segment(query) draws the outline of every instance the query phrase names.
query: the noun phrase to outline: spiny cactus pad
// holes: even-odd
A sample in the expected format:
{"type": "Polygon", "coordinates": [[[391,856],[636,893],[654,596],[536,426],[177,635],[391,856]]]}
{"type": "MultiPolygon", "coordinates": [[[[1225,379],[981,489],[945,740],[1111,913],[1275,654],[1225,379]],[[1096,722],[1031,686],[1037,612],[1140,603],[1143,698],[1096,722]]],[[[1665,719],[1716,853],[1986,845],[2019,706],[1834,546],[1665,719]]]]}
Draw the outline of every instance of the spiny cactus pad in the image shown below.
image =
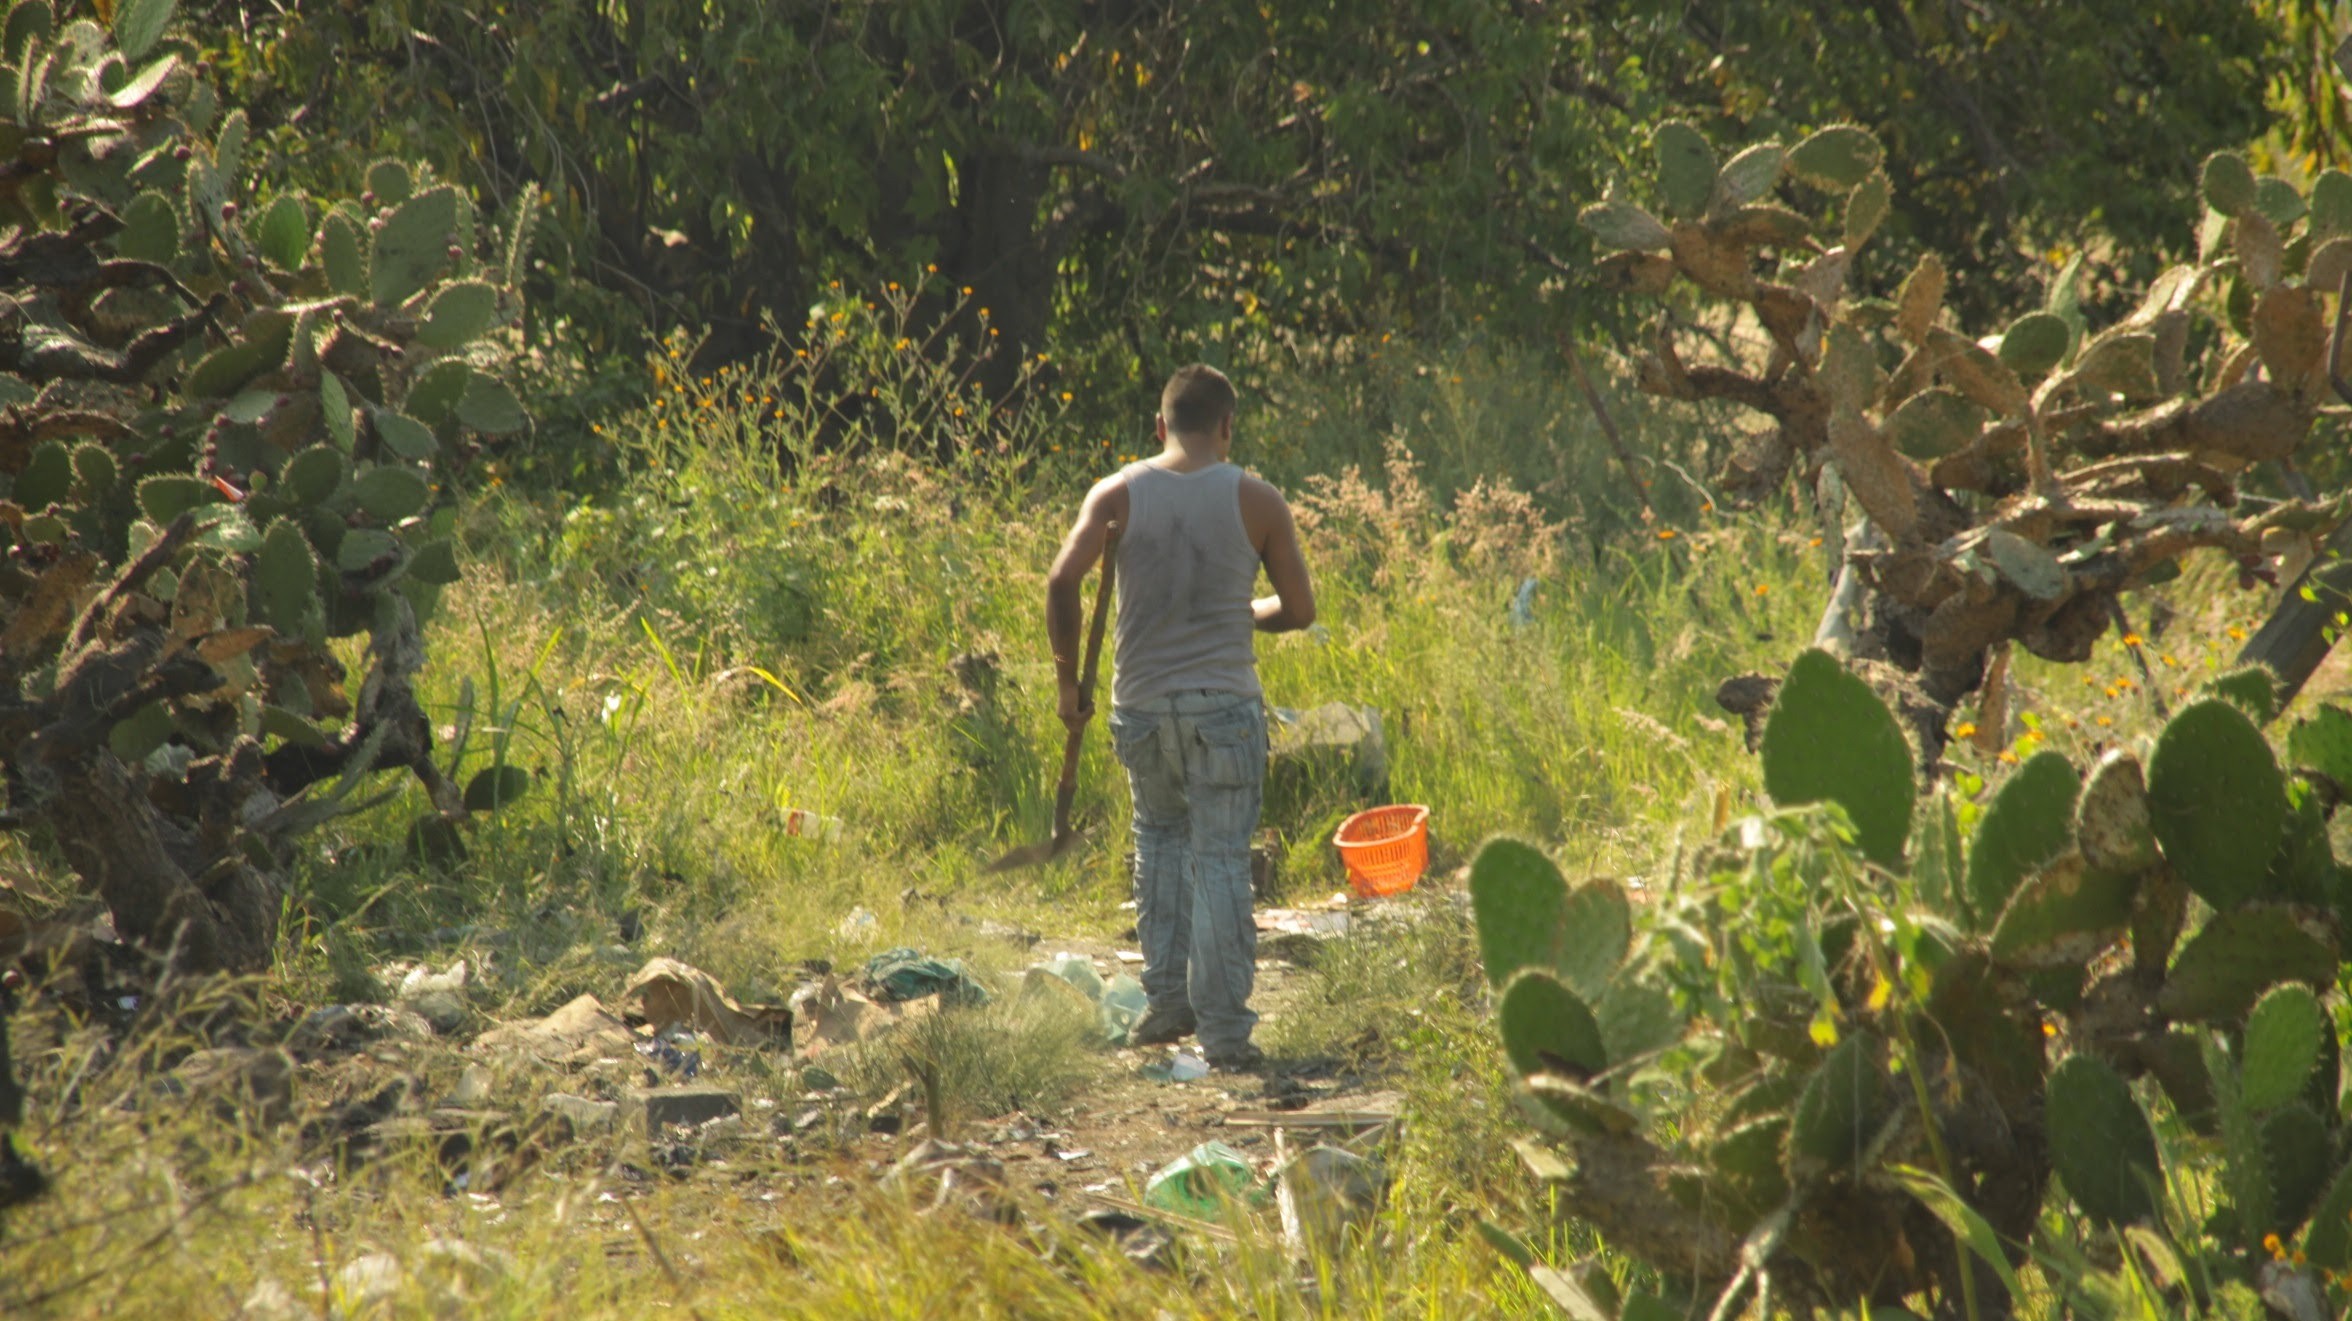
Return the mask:
{"type": "Polygon", "coordinates": [[[1628,898],[1617,882],[1597,878],[1573,889],[1562,908],[1559,947],[1553,966],[1560,976],[1581,994],[1597,1001],[1604,993],[1629,950],[1631,939],[1631,913],[1628,898]]]}
{"type": "Polygon", "coordinates": [[[2000,917],[2024,877],[2060,855],[2071,842],[2074,808],[2080,782],[2072,763],[2055,751],[2043,751],[2026,760],[2002,785],[1981,819],[1967,862],[1967,896],[1978,927],[1991,927],[2000,917]]]}
{"type": "Polygon", "coordinates": [[[1609,1061],[1600,1027],[1586,1002],[1555,976],[1540,968],[1527,968],[1515,975],[1504,991],[1497,1008],[1498,1029],[1514,1069],[1521,1075],[1561,1071],[1583,1080],[1606,1069],[1609,1061]]]}
{"type": "Polygon", "coordinates": [[[1792,1175],[1853,1170],[1886,1114],[1886,1100],[1876,1056],[1877,1044],[1867,1033],[1855,1032],[1847,1034],[1822,1060],[1802,1092],[1788,1134],[1788,1164],[1792,1175]]]}
{"type": "Polygon", "coordinates": [[[2309,716],[2297,721],[2288,738],[2289,762],[2296,767],[2314,771],[2334,782],[2341,791],[2352,792],[2352,714],[2337,706],[2323,703],[2309,716]]]}
{"type": "Polygon", "coordinates": [[[2177,711],[2159,734],[2147,767],[2148,793],[2153,828],[2169,862],[2190,888],[2219,910],[2259,897],[2264,878],[2263,864],[2276,852],[2288,809],[2283,781],[2267,742],[2245,713],[2231,701],[2208,697],[2177,711]]]}
{"type": "Polygon", "coordinates": [[[2032,378],[2041,376],[2056,366],[2065,356],[2071,344],[2071,330],[2065,320],[2054,313],[2038,311],[2019,317],[2003,334],[1998,353],[1999,358],[2021,377],[2032,378]]]}
{"type": "Polygon", "coordinates": [[[1826,190],[1851,189],[1872,175],[1883,159],[1883,148],[1874,134],[1857,125],[1846,124],[1827,127],[1803,140],[1787,154],[1788,171],[1810,184],[1826,190]]]}
{"type": "Polygon", "coordinates": [[[2201,171],[2201,193],[2207,205],[2224,216],[2233,216],[2253,206],[2256,194],[2256,179],[2244,157],[2233,151],[2220,151],[2206,158],[2201,171]]]}
{"type": "Polygon", "coordinates": [[[2265,1230],[2292,1232],[2325,1190],[2335,1145],[2326,1122],[2308,1106],[2297,1100],[2267,1115],[2261,1123],[2261,1144],[2270,1179],[2272,1196],[2271,1219],[2265,1230]]]}
{"type": "Polygon", "coordinates": [[[1672,243],[1672,236],[1663,223],[1638,205],[1620,200],[1610,200],[1588,206],[1579,213],[1578,221],[1609,249],[1652,251],[1665,249],[1672,243]]]}
{"type": "Polygon", "coordinates": [[[1809,649],[1792,665],[1777,694],[1762,737],[1762,763],[1767,792],[1784,807],[1824,801],[1839,802],[1853,822],[1862,851],[1874,861],[1891,866],[1902,858],[1915,795],[1911,749],[1890,711],[1864,681],[1847,671],[1828,651],[1809,649]]]}
{"type": "Polygon", "coordinates": [[[2255,664],[2235,668],[2202,685],[2202,691],[2235,703],[2258,725],[2266,724],[2278,715],[2278,695],[2276,674],[2265,666],[2255,664]]]}
{"type": "Polygon", "coordinates": [[[2080,854],[2070,852],[2053,861],[2021,886],[2000,917],[1990,945],[1995,959],[2018,968],[2040,969],[2082,965],[2121,937],[2129,920],[2138,877],[2088,868],[2080,854]]]}
{"type": "Polygon", "coordinates": [[[2262,997],[2249,1017],[2241,1057],[2242,1094],[2246,1104],[2256,1110],[2271,1110],[2298,1097],[2319,1059],[2322,1038],[2331,1028],[2316,996],[2306,986],[2291,984],[2273,988],[2262,997]]]}
{"type": "Polygon", "coordinates": [[[1776,143],[1761,143],[1742,150],[1725,163],[1717,176],[1709,209],[1711,214],[1719,216],[1728,215],[1767,197],[1777,183],[1784,167],[1786,152],[1776,143]]]}
{"type": "Polygon", "coordinates": [[[2083,789],[2075,813],[2075,838],[2085,860],[2094,869],[2125,873],[2139,872],[2159,861],[2142,769],[2136,756],[2120,749],[2109,749],[2094,768],[2083,789]]]}
{"type": "Polygon", "coordinates": [[[2094,1219],[2109,1223],[2134,1223],[2152,1218],[2162,1177],[2155,1140],[2145,1115],[2122,1078],[2107,1064],[2088,1054],[2074,1054],[2061,1062],[2048,1081],[2046,1117],[2051,1153],[2058,1177],[2077,1204],[2094,1219]]]}
{"type": "Polygon", "coordinates": [[[1491,985],[1500,987],[1522,968],[1553,968],[1557,961],[1568,894],[1567,887],[1557,867],[1537,848],[1520,840],[1503,837],[1487,841],[1474,860],[1469,884],[1483,965],[1491,985]]]}
{"type": "Polygon", "coordinates": [[[1885,429],[1888,439],[1900,453],[1915,460],[1931,461],[1961,450],[1978,438],[1987,415],[1985,410],[1949,388],[1937,387],[1914,394],[1888,414],[1885,429]]]}
{"type": "Polygon", "coordinates": [[[1684,121],[1666,121],[1652,131],[1652,147],[1660,174],[1660,189],[1669,213],[1680,219],[1696,219],[1705,212],[1714,187],[1718,169],[1717,154],[1701,132],[1684,121]]]}
{"type": "Polygon", "coordinates": [[[2179,951],[2157,1004],[2166,1015],[2181,1020],[2233,1021],[2250,1010],[2264,991],[2283,982],[2300,982],[2320,986],[2332,984],[2336,967],[2336,949],[2300,924],[2295,913],[2285,907],[2238,907],[2219,912],[2179,951]]]}
{"type": "Polygon", "coordinates": [[[455,188],[444,185],[429,189],[399,204],[376,235],[370,260],[370,295],[379,306],[397,306],[420,291],[451,263],[446,250],[455,242],[460,198],[455,188]]]}

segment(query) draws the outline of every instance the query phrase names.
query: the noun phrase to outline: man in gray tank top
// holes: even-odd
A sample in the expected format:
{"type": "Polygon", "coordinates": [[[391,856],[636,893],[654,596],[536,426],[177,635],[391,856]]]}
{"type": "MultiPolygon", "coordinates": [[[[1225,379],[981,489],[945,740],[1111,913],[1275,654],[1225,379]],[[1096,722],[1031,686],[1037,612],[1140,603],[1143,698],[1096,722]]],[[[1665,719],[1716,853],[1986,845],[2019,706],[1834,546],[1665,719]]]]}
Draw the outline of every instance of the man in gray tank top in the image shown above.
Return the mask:
{"type": "Polygon", "coordinates": [[[1118,603],[1110,730],[1131,784],[1139,933],[1149,1009],[1129,1034],[1132,1045],[1161,1044],[1196,1031],[1211,1066],[1247,1070],[1263,1060],[1250,1038],[1257,1017],[1248,1007],[1254,976],[1255,930],[1251,912],[1250,848],[1262,801],[1268,730],[1251,646],[1253,633],[1304,629],[1315,621],[1313,593],[1289,507],[1277,489],[1229,463],[1237,395],[1225,375],[1203,364],[1177,370],[1163,389],[1156,430],[1164,451],[1094,485],[1048,576],[1047,625],[1060,688],[1059,713],[1067,728],[1080,729],[1093,713],[1081,700],[1078,685],[1082,585],[1116,524],[1118,603]],[[1252,598],[1261,566],[1275,594],[1252,598]]]}

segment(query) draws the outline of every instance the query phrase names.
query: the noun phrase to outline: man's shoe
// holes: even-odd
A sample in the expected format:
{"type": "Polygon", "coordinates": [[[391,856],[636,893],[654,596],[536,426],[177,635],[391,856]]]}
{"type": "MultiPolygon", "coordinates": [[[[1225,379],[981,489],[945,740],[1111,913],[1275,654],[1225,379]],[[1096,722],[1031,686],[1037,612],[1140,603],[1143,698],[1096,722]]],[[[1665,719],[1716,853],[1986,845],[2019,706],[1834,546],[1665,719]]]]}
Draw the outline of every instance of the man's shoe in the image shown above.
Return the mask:
{"type": "Polygon", "coordinates": [[[1251,1072],[1263,1067],[1266,1061],[1265,1053],[1253,1043],[1245,1042],[1238,1046],[1221,1050],[1211,1050],[1204,1053],[1205,1061],[1214,1069],[1227,1072],[1251,1072]]]}
{"type": "Polygon", "coordinates": [[[1168,1044],[1193,1034],[1196,1028],[1195,1015],[1188,1009],[1163,1011],[1155,1006],[1149,1009],[1130,1029],[1126,1042],[1131,1046],[1150,1046],[1168,1044]]]}

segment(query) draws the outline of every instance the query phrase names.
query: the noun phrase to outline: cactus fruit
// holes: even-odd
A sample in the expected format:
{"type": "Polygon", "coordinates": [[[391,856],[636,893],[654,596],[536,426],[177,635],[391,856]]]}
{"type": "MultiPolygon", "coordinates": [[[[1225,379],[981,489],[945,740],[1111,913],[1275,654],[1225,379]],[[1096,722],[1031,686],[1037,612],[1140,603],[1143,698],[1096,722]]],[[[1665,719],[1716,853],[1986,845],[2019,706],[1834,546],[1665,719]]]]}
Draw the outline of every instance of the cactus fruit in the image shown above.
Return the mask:
{"type": "Polygon", "coordinates": [[[2012,323],[2002,335],[1997,357],[2021,377],[2032,378],[2044,375],[2063,360],[2071,345],[2072,330],[2061,316],[2047,311],[2037,311],[2022,316],[2012,323]]]}
{"type": "Polygon", "coordinates": [[[2331,943],[2305,929],[2294,912],[2286,908],[2233,906],[2216,913],[2181,950],[2157,999],[2158,1009],[2175,1020],[2232,1021],[2245,1014],[2267,988],[2290,981],[2322,986],[2332,983],[2338,955],[2331,943]]]}
{"type": "Polygon", "coordinates": [[[1889,711],[1864,681],[1850,673],[1827,651],[1810,649],[1795,661],[1777,693],[1761,739],[1765,786],[1776,802],[1788,806],[1835,800],[1852,820],[1864,854],[1885,866],[1901,859],[1915,797],[1911,748],[1889,711]]]}
{"type": "Polygon", "coordinates": [[[1586,1002],[1550,972],[1530,967],[1515,974],[1497,1004],[1497,1026],[1514,1070],[1523,1076],[1550,1071],[1583,1080],[1603,1071],[1609,1063],[1600,1027],[1586,1002]]]}
{"type": "Polygon", "coordinates": [[[1619,200],[1610,200],[1588,206],[1579,213],[1578,222],[1597,237],[1604,246],[1613,250],[1657,251],[1669,248],[1673,236],[1656,217],[1637,205],[1619,200]]]}
{"type": "Polygon", "coordinates": [[[1682,121],[1666,121],[1652,131],[1652,147],[1659,170],[1660,191],[1670,214],[1679,219],[1693,220],[1705,213],[1715,186],[1719,166],[1714,149],[1697,129],[1682,121]]]}
{"type": "Polygon", "coordinates": [[[2277,849],[2288,811],[2283,781],[2267,742],[2246,714],[2230,701],[2208,697],[2179,710],[2160,732],[2147,766],[2148,794],[2153,827],[2167,860],[2190,889],[2219,910],[2259,897],[2265,879],[2260,866],[2249,859],[2268,860],[2277,849]]]}
{"type": "Polygon", "coordinates": [[[2241,1086],[2243,1101],[2256,1111],[2281,1107],[2301,1094],[2320,1057],[2322,1039],[2332,1028],[2315,995],[2299,983],[2274,987],[2261,998],[2248,1018],[2241,1056],[2241,1086]]]}
{"type": "Polygon", "coordinates": [[[1757,202],[1769,195],[1781,176],[1787,153],[1776,143],[1763,143],[1751,146],[1739,152],[1723,165],[1715,180],[1708,210],[1712,217],[1725,217],[1757,202]]]}
{"type": "Polygon", "coordinates": [[[1883,148],[1874,134],[1858,125],[1845,124],[1827,127],[1809,136],[1788,152],[1786,162],[1789,172],[1805,182],[1825,190],[1853,189],[1875,173],[1883,157],[1883,148]]]}
{"type": "Polygon", "coordinates": [[[2136,873],[2157,863],[2158,856],[2142,769],[2135,755],[2113,748],[2103,755],[2083,788],[2075,813],[2075,838],[2087,864],[2096,869],[2120,873],[2136,873]]]}
{"type": "Polygon", "coordinates": [[[2142,1222],[2153,1217],[2163,1178],[2155,1140],[2144,1113],[2121,1077],[2109,1065],[2087,1054],[2075,1054],[2062,1061],[2049,1077],[2046,1122],[2056,1174],[2077,1204],[2092,1218],[2111,1224],[2142,1222]]]}
{"type": "Polygon", "coordinates": [[[2026,760],[2001,786],[1980,822],[1967,860],[1966,893],[1980,930],[1998,921],[2023,878],[2061,854],[2071,842],[2073,817],[2080,781],[2071,763],[2057,752],[2043,751],[2026,760]]]}
{"type": "Polygon", "coordinates": [[[2255,176],[2243,156],[2233,151],[2214,152],[2204,161],[2201,172],[2200,190],[2207,207],[2225,216],[2235,216],[2253,206],[2257,189],[2255,176]]]}

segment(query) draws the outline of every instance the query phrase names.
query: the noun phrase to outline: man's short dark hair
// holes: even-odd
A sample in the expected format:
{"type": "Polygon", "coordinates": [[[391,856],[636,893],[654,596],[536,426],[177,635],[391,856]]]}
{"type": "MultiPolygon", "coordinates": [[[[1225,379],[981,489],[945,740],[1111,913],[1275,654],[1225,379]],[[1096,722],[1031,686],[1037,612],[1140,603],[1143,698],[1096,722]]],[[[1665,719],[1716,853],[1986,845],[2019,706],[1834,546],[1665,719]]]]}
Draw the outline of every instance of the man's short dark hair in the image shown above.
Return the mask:
{"type": "Polygon", "coordinates": [[[1161,414],[1171,430],[1183,434],[1199,434],[1212,431],[1234,413],[1238,393],[1225,375],[1211,365],[1196,363],[1179,369],[1169,379],[1161,395],[1161,414]]]}

